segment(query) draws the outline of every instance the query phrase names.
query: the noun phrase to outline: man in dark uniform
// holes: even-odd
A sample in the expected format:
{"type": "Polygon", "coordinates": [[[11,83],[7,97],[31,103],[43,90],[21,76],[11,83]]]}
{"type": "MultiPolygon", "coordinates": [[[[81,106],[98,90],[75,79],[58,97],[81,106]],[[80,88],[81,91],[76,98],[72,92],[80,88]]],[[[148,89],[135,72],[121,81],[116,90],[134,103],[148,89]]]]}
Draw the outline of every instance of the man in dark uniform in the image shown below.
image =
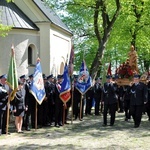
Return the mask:
{"type": "Polygon", "coordinates": [[[62,75],[58,75],[57,78],[58,81],[56,82],[55,89],[55,127],[59,127],[62,126],[62,122],[63,110],[63,103],[59,96],[60,94],[61,85],[63,78],[63,76],[62,75]]]}
{"type": "Polygon", "coordinates": [[[6,74],[1,76],[0,77],[0,135],[2,134],[6,134],[6,125],[7,111],[6,111],[8,99],[8,90],[7,92],[5,85],[6,87],[6,82],[7,76],[6,74]]]}
{"type": "Polygon", "coordinates": [[[142,115],[143,107],[145,103],[146,105],[148,98],[148,94],[146,85],[144,83],[140,82],[140,75],[134,75],[134,79],[133,83],[134,82],[132,86],[131,87],[131,94],[130,107],[130,111],[134,121],[134,127],[137,128],[140,126],[142,115]]]}
{"type": "Polygon", "coordinates": [[[123,96],[124,104],[125,118],[125,121],[129,121],[127,120],[131,119],[130,109],[129,111],[130,107],[130,104],[131,92],[130,88],[131,90],[131,86],[127,85],[123,87],[124,92],[123,96]]]}
{"type": "Polygon", "coordinates": [[[94,92],[95,108],[95,115],[99,115],[100,103],[101,100],[102,90],[101,82],[100,78],[97,78],[96,81],[96,83],[95,83],[93,88],[94,92]]]}
{"type": "Polygon", "coordinates": [[[46,122],[51,124],[54,120],[55,105],[54,100],[54,93],[55,89],[54,78],[53,74],[49,75],[47,78],[47,82],[45,83],[45,87],[46,95],[48,104],[47,107],[48,105],[47,110],[47,117],[48,121],[47,119],[48,122],[46,122]]]}
{"type": "Polygon", "coordinates": [[[76,86],[78,77],[78,75],[74,75],[73,91],[73,114],[75,118],[74,119],[76,120],[78,116],[80,121],[81,120],[82,122],[83,114],[83,105],[84,107],[83,103],[84,105],[83,101],[83,97],[82,100],[82,104],[81,115],[81,119],[80,116],[80,109],[81,97],[81,93],[77,90],[76,86]]]}
{"type": "Polygon", "coordinates": [[[28,131],[30,131],[29,124],[29,119],[31,114],[31,123],[32,127],[35,126],[35,101],[36,101],[34,97],[30,92],[29,89],[30,91],[30,86],[33,80],[33,74],[31,74],[30,76],[29,74],[29,78],[27,82],[26,80],[25,87],[26,92],[25,99],[25,105],[28,106],[28,110],[25,112],[24,123],[25,129],[28,131]]]}
{"type": "Polygon", "coordinates": [[[29,92],[31,83],[33,79],[33,74],[31,74],[30,76],[29,74],[29,79],[26,81],[25,86],[26,95],[25,96],[25,103],[26,107],[28,107],[27,111],[25,112],[24,121],[24,125],[26,130],[29,131],[30,131],[29,123],[29,119],[31,114],[31,109],[32,105],[31,107],[31,101],[29,100],[31,100],[30,96],[31,98],[30,94],[32,93],[29,92]]]}
{"type": "Polygon", "coordinates": [[[108,75],[106,76],[107,80],[105,84],[104,82],[103,92],[104,108],[103,119],[104,123],[103,121],[103,126],[107,126],[107,114],[109,110],[110,116],[110,126],[113,126],[115,121],[116,108],[117,102],[117,93],[116,95],[117,89],[117,85],[116,83],[112,81],[112,76],[108,75]]]}
{"type": "Polygon", "coordinates": [[[123,86],[118,86],[117,92],[118,98],[118,110],[119,108],[118,113],[123,113],[124,111],[124,106],[123,97],[124,91],[123,90],[123,86]]]}
{"type": "Polygon", "coordinates": [[[86,93],[86,102],[85,115],[91,115],[91,111],[93,99],[94,91],[93,92],[93,87],[91,87],[86,93]]]}
{"type": "MultiPolygon", "coordinates": [[[[48,123],[48,101],[47,94],[41,104],[40,106],[38,103],[37,109],[38,107],[37,118],[38,127],[46,126],[50,126],[50,123],[48,123]]],[[[43,74],[44,86],[45,87],[47,82],[47,78],[45,74],[43,74]]]]}
{"type": "Polygon", "coordinates": [[[149,122],[150,120],[150,75],[148,78],[147,88],[148,86],[148,101],[146,105],[146,110],[148,117],[149,122]]]}

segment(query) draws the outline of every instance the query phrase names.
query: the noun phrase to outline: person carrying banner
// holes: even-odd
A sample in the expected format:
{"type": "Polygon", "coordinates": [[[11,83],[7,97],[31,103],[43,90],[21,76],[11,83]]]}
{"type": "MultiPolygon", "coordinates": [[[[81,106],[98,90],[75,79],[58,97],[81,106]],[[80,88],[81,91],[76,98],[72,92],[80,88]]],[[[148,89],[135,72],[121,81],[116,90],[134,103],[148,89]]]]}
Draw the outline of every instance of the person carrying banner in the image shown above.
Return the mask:
{"type": "Polygon", "coordinates": [[[8,93],[5,86],[6,82],[7,75],[6,77],[6,75],[2,75],[1,77],[0,75],[0,135],[2,134],[6,134],[6,116],[7,118],[6,114],[6,110],[8,98],[8,93]]]}
{"type": "Polygon", "coordinates": [[[35,124],[34,126],[36,130],[37,128],[37,121],[38,123],[37,118],[38,120],[37,115],[38,112],[37,107],[37,102],[40,106],[41,105],[46,96],[45,88],[44,85],[44,81],[43,77],[41,64],[40,62],[40,58],[37,58],[37,62],[35,68],[33,76],[33,79],[30,86],[30,90],[29,90],[30,92],[34,97],[36,101],[35,104],[35,124]]]}
{"type": "Polygon", "coordinates": [[[117,93],[116,95],[117,89],[117,85],[116,83],[112,81],[112,77],[111,75],[107,75],[106,77],[107,81],[104,83],[103,90],[103,94],[104,106],[103,121],[103,126],[107,126],[107,114],[109,110],[110,116],[110,126],[113,126],[115,121],[116,108],[117,106],[116,107],[117,103],[117,93]]]}
{"type": "Polygon", "coordinates": [[[74,118],[76,121],[77,117],[79,117],[79,113],[80,111],[79,106],[80,104],[81,94],[76,88],[77,81],[78,77],[78,75],[74,75],[74,79],[73,86],[72,91],[73,89],[73,101],[74,99],[73,104],[73,112],[74,118]]]}
{"type": "Polygon", "coordinates": [[[90,89],[92,85],[92,81],[88,71],[88,69],[84,60],[83,59],[80,69],[79,74],[77,80],[77,82],[75,88],[81,93],[80,102],[80,120],[82,120],[82,116],[84,103],[83,103],[84,101],[86,92],[90,89]]]}
{"type": "Polygon", "coordinates": [[[35,128],[35,103],[36,101],[33,95],[29,92],[31,83],[32,83],[33,79],[33,74],[32,74],[28,76],[30,78],[26,81],[25,85],[25,89],[26,93],[25,98],[25,105],[28,105],[28,109],[25,113],[24,120],[24,125],[26,130],[29,131],[30,131],[29,122],[30,122],[29,119],[30,115],[31,117],[31,124],[32,128],[35,128]]]}
{"type": "Polygon", "coordinates": [[[52,74],[48,76],[47,75],[47,80],[43,80],[45,81],[45,83],[46,99],[44,100],[42,104],[43,106],[43,116],[42,114],[43,118],[42,116],[43,120],[43,126],[50,126],[52,122],[54,117],[53,118],[54,112],[54,90],[55,86],[53,82],[54,78],[52,74]]]}
{"type": "Polygon", "coordinates": [[[60,95],[61,85],[63,78],[63,76],[62,75],[58,75],[57,77],[57,81],[55,87],[55,97],[54,102],[55,100],[55,127],[59,127],[62,126],[62,122],[63,110],[63,103],[59,96],[60,95]]]}
{"type": "Polygon", "coordinates": [[[94,91],[92,86],[86,93],[86,102],[85,115],[91,115],[91,111],[93,99],[94,91]]]}
{"type": "Polygon", "coordinates": [[[27,112],[28,107],[29,106],[25,105],[25,92],[26,94],[24,87],[23,88],[24,84],[23,82],[19,80],[18,83],[18,90],[15,95],[15,97],[13,101],[13,110],[15,118],[15,125],[18,133],[23,133],[22,129],[23,119],[25,112],[26,110],[27,112]]]}
{"type": "Polygon", "coordinates": [[[100,104],[102,92],[102,87],[100,78],[97,78],[95,81],[94,88],[93,86],[94,93],[95,107],[95,115],[97,116],[101,114],[99,114],[100,104]]]}

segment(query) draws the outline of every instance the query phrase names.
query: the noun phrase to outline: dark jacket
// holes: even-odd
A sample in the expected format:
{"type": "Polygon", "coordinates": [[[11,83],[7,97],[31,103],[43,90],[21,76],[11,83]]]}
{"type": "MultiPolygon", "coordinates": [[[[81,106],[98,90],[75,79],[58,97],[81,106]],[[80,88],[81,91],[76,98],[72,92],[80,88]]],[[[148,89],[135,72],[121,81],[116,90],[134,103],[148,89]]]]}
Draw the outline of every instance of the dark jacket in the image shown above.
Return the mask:
{"type": "Polygon", "coordinates": [[[97,99],[101,99],[102,89],[101,84],[99,83],[95,83],[94,87],[93,88],[94,94],[94,98],[97,99]]]}
{"type": "Polygon", "coordinates": [[[8,94],[6,89],[4,89],[0,84],[0,111],[2,111],[6,110],[6,105],[8,101],[8,94]]]}
{"type": "Polygon", "coordinates": [[[143,105],[145,101],[146,103],[148,99],[148,92],[147,87],[144,83],[140,82],[139,83],[138,85],[133,84],[131,88],[131,98],[130,105],[143,105]]]}
{"type": "Polygon", "coordinates": [[[117,93],[117,84],[115,83],[107,84],[109,83],[104,83],[103,92],[103,96],[104,104],[112,104],[117,103],[117,98],[118,100],[117,93]]]}
{"type": "Polygon", "coordinates": [[[19,109],[23,110],[21,109],[25,109],[25,90],[23,89],[19,90],[16,92],[16,95],[14,99],[13,106],[13,110],[17,110],[16,109],[18,110],[19,109]]]}

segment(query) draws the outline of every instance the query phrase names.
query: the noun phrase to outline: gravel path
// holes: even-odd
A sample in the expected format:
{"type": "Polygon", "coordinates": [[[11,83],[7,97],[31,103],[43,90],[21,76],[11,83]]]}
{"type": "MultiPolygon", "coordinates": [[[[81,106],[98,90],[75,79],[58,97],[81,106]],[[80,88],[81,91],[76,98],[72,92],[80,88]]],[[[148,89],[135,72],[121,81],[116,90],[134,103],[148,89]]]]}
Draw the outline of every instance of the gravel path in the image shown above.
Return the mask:
{"type": "Polygon", "coordinates": [[[26,131],[22,134],[20,134],[13,132],[9,135],[4,135],[0,136],[0,150],[21,150],[48,150],[52,149],[61,150],[85,150],[83,149],[90,150],[99,150],[97,149],[104,150],[150,150],[150,123],[147,119],[147,115],[143,115],[141,126],[138,128],[133,128],[133,119],[129,122],[124,122],[124,114],[117,113],[115,125],[113,127],[109,126],[105,127],[102,127],[102,116],[85,116],[83,121],[75,120],[73,123],[60,128],[52,127],[48,127],[35,130],[33,129],[30,131],[26,131]]]}

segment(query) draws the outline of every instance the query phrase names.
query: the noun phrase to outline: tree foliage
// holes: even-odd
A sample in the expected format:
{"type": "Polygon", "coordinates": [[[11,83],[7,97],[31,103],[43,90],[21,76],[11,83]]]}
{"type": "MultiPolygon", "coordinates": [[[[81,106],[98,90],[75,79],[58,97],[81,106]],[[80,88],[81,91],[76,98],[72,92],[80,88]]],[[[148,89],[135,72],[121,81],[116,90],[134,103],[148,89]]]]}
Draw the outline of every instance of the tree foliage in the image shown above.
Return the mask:
{"type": "Polygon", "coordinates": [[[87,1],[79,0],[56,0],[46,1],[58,14],[62,19],[68,26],[73,33],[74,37],[76,57],[76,61],[75,65],[77,70],[83,58],[85,59],[87,64],[90,69],[93,79],[97,74],[99,69],[101,69],[101,72],[108,67],[105,66],[111,61],[114,68],[127,59],[127,55],[130,49],[130,45],[133,44],[136,48],[139,58],[139,66],[142,72],[149,68],[150,60],[149,61],[150,53],[150,41],[149,37],[150,31],[149,25],[150,27],[150,9],[149,11],[150,1],[148,0],[101,0],[85,0],[87,1]],[[122,7],[121,12],[119,11],[122,7]]]}
{"type": "MultiPolygon", "coordinates": [[[[0,23],[0,36],[5,37],[7,34],[8,36],[8,31],[10,31],[12,27],[11,26],[7,26],[0,23]]],[[[13,0],[7,0],[7,2],[11,2],[13,0]]],[[[1,14],[1,10],[0,12],[1,14]]],[[[1,19],[0,21],[1,23],[1,19]]]]}

